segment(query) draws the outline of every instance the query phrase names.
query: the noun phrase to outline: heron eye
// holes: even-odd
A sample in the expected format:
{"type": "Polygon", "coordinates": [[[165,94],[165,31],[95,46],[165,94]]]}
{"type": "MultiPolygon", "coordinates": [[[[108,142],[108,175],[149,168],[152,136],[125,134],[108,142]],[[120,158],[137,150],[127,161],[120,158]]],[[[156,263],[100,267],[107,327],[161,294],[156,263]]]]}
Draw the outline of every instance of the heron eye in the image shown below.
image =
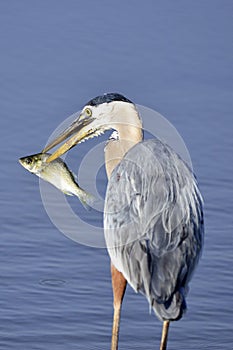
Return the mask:
{"type": "Polygon", "coordinates": [[[89,117],[92,115],[92,110],[90,108],[86,108],[85,110],[85,114],[88,118],[89,117]]]}

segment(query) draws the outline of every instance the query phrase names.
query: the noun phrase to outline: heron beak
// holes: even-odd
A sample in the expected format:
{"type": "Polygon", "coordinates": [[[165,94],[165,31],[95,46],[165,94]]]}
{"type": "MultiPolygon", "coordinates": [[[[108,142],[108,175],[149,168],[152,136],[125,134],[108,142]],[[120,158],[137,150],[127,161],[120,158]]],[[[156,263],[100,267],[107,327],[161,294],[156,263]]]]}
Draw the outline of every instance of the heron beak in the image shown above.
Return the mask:
{"type": "Polygon", "coordinates": [[[91,129],[87,127],[94,119],[95,118],[85,118],[80,120],[80,118],[76,120],[66,129],[56,138],[51,142],[43,149],[42,153],[45,153],[68,138],[70,138],[53,153],[52,152],[51,156],[45,161],[49,163],[65,153],[81,141],[87,137],[92,133],[92,129],[91,129]]]}

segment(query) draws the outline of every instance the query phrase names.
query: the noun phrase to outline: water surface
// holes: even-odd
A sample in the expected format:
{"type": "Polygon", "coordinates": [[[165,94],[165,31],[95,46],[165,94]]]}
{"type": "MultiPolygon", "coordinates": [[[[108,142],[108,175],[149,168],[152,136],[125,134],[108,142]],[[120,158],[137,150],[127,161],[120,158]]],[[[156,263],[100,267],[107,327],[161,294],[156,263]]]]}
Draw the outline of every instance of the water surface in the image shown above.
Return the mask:
{"type": "MultiPolygon", "coordinates": [[[[156,109],[170,120],[183,137],[189,150],[205,201],[206,240],[203,256],[192,282],[188,300],[188,314],[180,321],[172,324],[169,337],[169,349],[232,349],[232,213],[233,209],[232,114],[232,18],[232,2],[227,0],[217,1],[176,2],[120,3],[85,1],[66,1],[31,2],[24,0],[0,3],[0,64],[1,86],[0,94],[1,116],[1,182],[0,309],[0,350],[22,349],[26,350],[109,349],[111,331],[112,301],[108,255],[104,249],[96,249],[78,244],[67,238],[54,227],[44,209],[40,196],[37,178],[27,173],[16,161],[19,157],[40,151],[54,129],[68,116],[82,107],[90,98],[107,91],[119,91],[137,103],[156,109]]],[[[161,325],[154,315],[149,313],[147,302],[128,287],[123,306],[120,340],[120,349],[154,349],[159,347],[161,325]]],[[[77,168],[82,157],[97,141],[93,140],[72,150],[69,156],[77,168]]],[[[106,179],[104,172],[100,171],[97,178],[100,192],[104,194],[106,179]]],[[[74,197],[71,204],[80,212],[84,209],[74,197]]],[[[97,215],[90,218],[96,225],[101,227],[101,217],[97,215]]]]}

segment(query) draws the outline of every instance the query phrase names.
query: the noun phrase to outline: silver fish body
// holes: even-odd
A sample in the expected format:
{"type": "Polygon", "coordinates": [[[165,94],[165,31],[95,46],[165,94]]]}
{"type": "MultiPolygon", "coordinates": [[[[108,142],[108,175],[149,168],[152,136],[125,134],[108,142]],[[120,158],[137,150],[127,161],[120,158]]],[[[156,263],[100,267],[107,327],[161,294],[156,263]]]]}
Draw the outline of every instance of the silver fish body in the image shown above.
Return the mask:
{"type": "Polygon", "coordinates": [[[34,174],[53,185],[61,191],[67,195],[74,195],[78,197],[84,206],[89,206],[93,201],[93,197],[81,188],[75,180],[74,174],[70,171],[68,167],[61,158],[57,158],[57,159],[49,163],[46,162],[50,155],[49,153],[39,153],[36,154],[20,158],[19,161],[22,166],[30,172],[34,174]]]}

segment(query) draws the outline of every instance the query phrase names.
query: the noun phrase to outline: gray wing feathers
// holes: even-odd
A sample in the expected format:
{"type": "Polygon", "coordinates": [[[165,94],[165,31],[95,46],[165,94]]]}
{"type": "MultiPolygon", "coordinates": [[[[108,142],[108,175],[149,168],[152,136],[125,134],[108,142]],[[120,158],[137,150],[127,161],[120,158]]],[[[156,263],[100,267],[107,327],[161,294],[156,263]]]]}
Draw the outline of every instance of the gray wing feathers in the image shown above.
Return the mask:
{"type": "Polygon", "coordinates": [[[203,237],[202,201],[193,173],[171,148],[158,140],[154,139],[137,144],[128,152],[113,172],[109,181],[106,195],[104,221],[106,243],[113,264],[125,276],[129,283],[135,290],[145,294],[150,304],[160,319],[177,319],[181,317],[185,307],[185,295],[187,291],[187,285],[200,255],[203,237]]]}

